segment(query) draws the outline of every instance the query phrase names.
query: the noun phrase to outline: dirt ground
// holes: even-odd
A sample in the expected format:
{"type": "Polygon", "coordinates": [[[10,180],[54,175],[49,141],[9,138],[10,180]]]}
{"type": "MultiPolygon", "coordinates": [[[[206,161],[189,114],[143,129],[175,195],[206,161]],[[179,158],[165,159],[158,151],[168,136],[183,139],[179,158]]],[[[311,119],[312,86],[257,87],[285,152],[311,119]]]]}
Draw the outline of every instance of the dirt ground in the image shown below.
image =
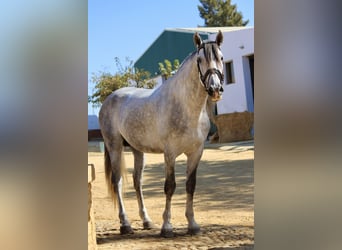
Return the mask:
{"type": "Polygon", "coordinates": [[[145,154],[146,166],[144,173],[144,182],[143,186],[145,201],[149,215],[157,228],[150,230],[144,230],[138,212],[138,206],[132,182],[133,157],[128,148],[125,153],[125,159],[128,172],[125,188],[125,204],[128,216],[135,234],[120,236],[118,215],[107,192],[107,187],[105,183],[103,160],[103,153],[88,151],[88,162],[94,164],[96,176],[93,186],[93,202],[95,217],[98,249],[201,249],[253,249],[254,243],[254,145],[253,141],[242,142],[225,144],[207,144],[202,157],[197,173],[197,184],[194,199],[194,205],[195,219],[201,227],[201,232],[196,236],[187,235],[187,221],[185,217],[185,203],[186,197],[185,186],[186,156],[182,155],[178,157],[175,167],[177,187],[173,197],[171,210],[172,214],[171,221],[176,235],[172,238],[164,238],[159,235],[162,222],[162,215],[165,203],[164,188],[164,166],[162,154],[145,154]]]}

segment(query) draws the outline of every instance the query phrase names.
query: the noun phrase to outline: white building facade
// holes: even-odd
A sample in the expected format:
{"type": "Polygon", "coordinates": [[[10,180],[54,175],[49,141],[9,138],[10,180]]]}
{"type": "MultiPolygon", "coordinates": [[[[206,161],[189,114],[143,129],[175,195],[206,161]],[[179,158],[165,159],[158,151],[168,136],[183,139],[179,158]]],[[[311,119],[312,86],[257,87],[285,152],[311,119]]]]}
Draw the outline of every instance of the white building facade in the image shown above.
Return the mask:
{"type": "MultiPolygon", "coordinates": [[[[246,28],[244,29],[240,29],[229,31],[223,31],[224,39],[223,43],[221,46],[221,50],[223,54],[225,65],[225,73],[224,91],[222,96],[222,100],[217,103],[217,110],[218,114],[230,113],[247,111],[254,112],[254,28],[246,28]]],[[[209,39],[215,39],[216,34],[209,35],[209,39]]]]}

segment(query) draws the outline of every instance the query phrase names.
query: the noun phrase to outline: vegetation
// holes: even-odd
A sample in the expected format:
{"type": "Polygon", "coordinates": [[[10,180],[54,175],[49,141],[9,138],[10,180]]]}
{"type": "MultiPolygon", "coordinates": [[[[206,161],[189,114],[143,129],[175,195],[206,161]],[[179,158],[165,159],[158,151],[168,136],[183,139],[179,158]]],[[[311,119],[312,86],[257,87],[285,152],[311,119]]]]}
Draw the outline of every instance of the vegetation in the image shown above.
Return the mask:
{"type": "Polygon", "coordinates": [[[94,92],[91,96],[88,96],[88,102],[96,106],[101,104],[106,98],[109,95],[114,91],[120,88],[130,86],[134,86],[140,88],[153,88],[157,82],[151,80],[151,75],[149,72],[142,69],[138,69],[133,67],[133,61],[128,58],[125,59],[128,65],[124,67],[121,63],[119,58],[115,57],[115,62],[118,72],[114,75],[109,72],[98,72],[97,74],[93,73],[91,80],[92,83],[95,83],[94,92]]]}
{"type": "Polygon", "coordinates": [[[200,17],[204,19],[205,23],[205,26],[210,27],[238,26],[246,26],[250,20],[243,21],[242,13],[237,11],[236,4],[231,4],[231,0],[200,0],[201,5],[197,6],[200,13],[200,17]]]}
{"type": "Polygon", "coordinates": [[[169,78],[173,74],[177,71],[180,65],[179,62],[179,60],[177,59],[174,60],[173,65],[172,64],[169,60],[165,59],[164,62],[164,64],[161,62],[158,63],[159,67],[159,70],[162,76],[165,80],[169,78]]]}

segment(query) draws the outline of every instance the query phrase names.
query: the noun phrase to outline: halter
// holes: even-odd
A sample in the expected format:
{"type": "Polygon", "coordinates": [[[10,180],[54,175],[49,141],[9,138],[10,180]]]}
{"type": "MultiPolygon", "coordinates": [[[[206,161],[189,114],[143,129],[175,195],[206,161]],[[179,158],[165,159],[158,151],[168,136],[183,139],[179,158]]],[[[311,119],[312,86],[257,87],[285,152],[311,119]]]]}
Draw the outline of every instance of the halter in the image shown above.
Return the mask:
{"type": "MultiPolygon", "coordinates": [[[[207,71],[203,75],[200,68],[200,64],[199,60],[197,60],[197,64],[198,70],[200,75],[201,83],[207,92],[209,93],[210,85],[205,83],[209,75],[217,74],[218,77],[220,81],[221,85],[223,85],[224,79],[224,75],[216,68],[211,68],[207,69],[207,71]]],[[[198,47],[197,54],[200,50],[200,49],[204,48],[204,44],[205,43],[203,43],[198,47]]],[[[212,43],[217,43],[215,42],[207,42],[205,44],[212,43]]]]}

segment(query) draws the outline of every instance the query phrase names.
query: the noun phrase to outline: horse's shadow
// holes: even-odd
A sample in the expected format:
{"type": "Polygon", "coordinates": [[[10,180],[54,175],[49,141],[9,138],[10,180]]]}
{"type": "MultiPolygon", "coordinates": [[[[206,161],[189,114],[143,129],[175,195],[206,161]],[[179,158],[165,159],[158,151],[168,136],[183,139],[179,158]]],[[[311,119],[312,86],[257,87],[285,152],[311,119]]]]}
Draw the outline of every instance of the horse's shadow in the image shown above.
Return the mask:
{"type": "MultiPolygon", "coordinates": [[[[254,209],[254,176],[253,159],[247,159],[245,160],[223,161],[219,160],[215,161],[210,161],[202,160],[198,169],[197,176],[197,184],[194,202],[197,210],[202,210],[207,211],[213,209],[220,209],[224,211],[232,209],[254,209]]],[[[145,170],[145,179],[143,187],[144,191],[144,196],[148,198],[155,197],[164,197],[163,189],[164,185],[164,177],[163,164],[148,164],[145,170]]],[[[183,159],[176,162],[176,177],[177,187],[174,195],[172,205],[184,206],[184,200],[186,176],[186,163],[183,159]]],[[[136,199],[134,188],[126,191],[126,198],[136,199]]]]}
{"type": "MultiPolygon", "coordinates": [[[[112,243],[116,243],[134,240],[168,241],[172,242],[175,240],[184,241],[182,240],[200,241],[202,237],[210,237],[215,238],[218,236],[223,237],[227,240],[239,239],[240,240],[249,240],[254,241],[254,234],[249,232],[253,232],[254,229],[253,226],[231,225],[232,226],[213,224],[201,226],[201,232],[195,235],[191,235],[187,233],[187,228],[183,227],[173,228],[174,236],[170,238],[166,238],[160,235],[160,228],[156,228],[149,230],[145,230],[141,228],[133,228],[134,232],[133,234],[121,235],[119,229],[112,228],[108,228],[105,232],[97,232],[97,245],[112,243]]],[[[253,245],[246,245],[236,248],[237,247],[211,248],[212,249],[247,249],[253,249],[253,245]]]]}
{"type": "Polygon", "coordinates": [[[114,242],[132,240],[147,239],[156,240],[160,240],[164,239],[166,240],[171,239],[171,240],[177,237],[186,237],[187,233],[186,235],[187,229],[185,228],[178,228],[173,230],[174,232],[174,236],[170,238],[166,238],[160,235],[160,228],[157,228],[148,230],[144,230],[141,228],[136,228],[132,227],[134,232],[133,234],[121,235],[119,230],[114,228],[110,229],[105,232],[97,233],[97,237],[96,237],[98,245],[114,242]]]}

